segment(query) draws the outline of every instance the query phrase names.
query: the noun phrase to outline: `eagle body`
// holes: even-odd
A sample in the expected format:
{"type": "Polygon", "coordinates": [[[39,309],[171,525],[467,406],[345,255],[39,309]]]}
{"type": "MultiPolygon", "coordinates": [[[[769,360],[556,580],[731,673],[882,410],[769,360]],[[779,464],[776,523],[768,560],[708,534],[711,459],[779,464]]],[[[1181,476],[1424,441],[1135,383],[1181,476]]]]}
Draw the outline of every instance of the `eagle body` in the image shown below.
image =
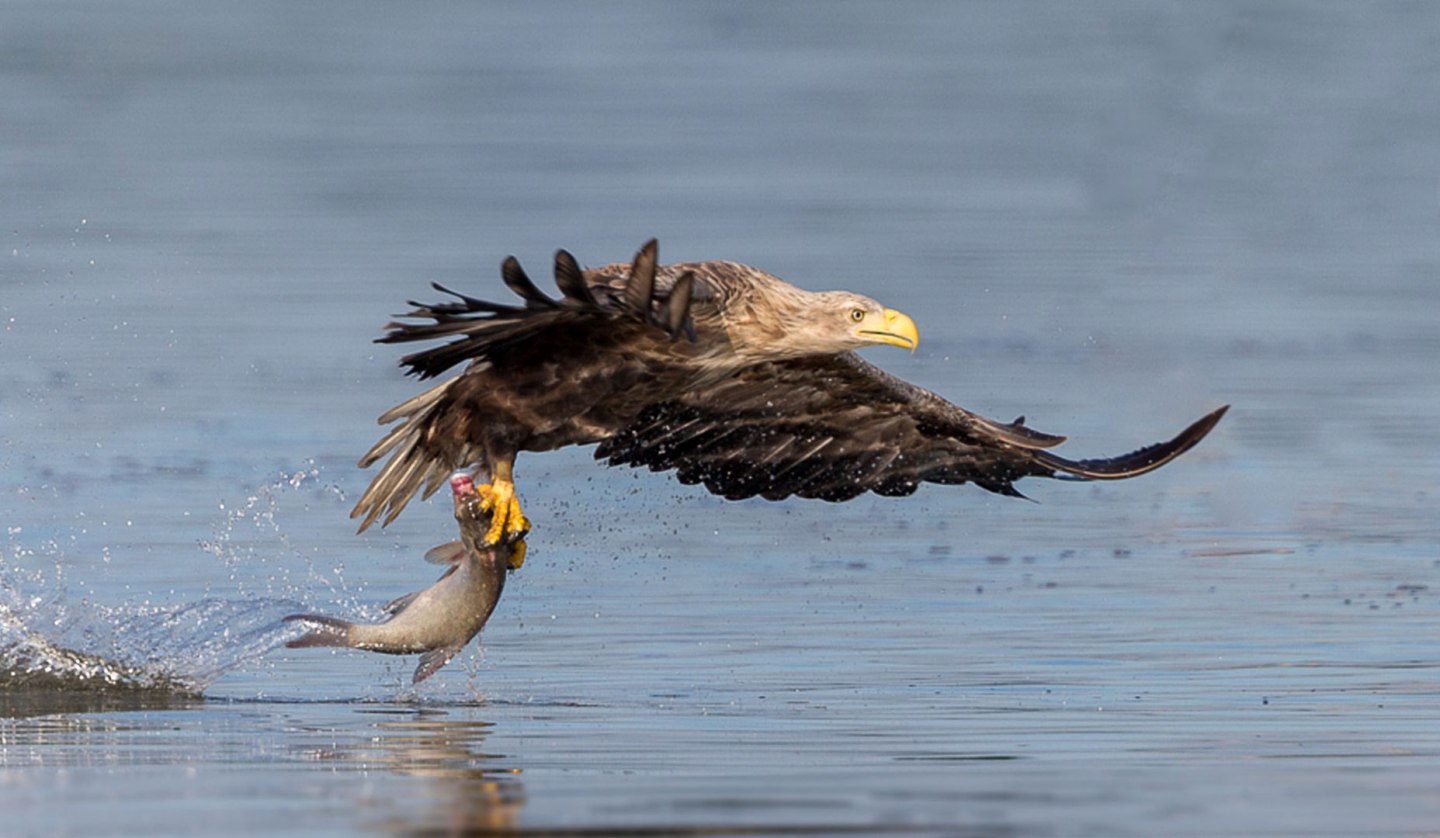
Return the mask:
{"type": "MultiPolygon", "coordinates": [[[[556,300],[538,290],[511,256],[502,266],[502,278],[522,303],[499,305],[434,286],[457,300],[420,305],[389,326],[380,342],[445,341],[402,358],[401,364],[420,378],[433,378],[464,362],[464,371],[381,415],[380,424],[397,423],[360,461],[362,467],[390,457],[351,513],[366,526],[392,521],[416,493],[434,493],[454,469],[473,465],[490,474],[498,487],[511,492],[511,465],[517,453],[599,442],[595,457],[617,464],[676,471],[678,478],[729,498],[797,496],[839,501],[870,491],[893,496],[913,494],[921,483],[971,483],[1015,496],[1014,481],[1027,475],[1111,480],[1151,471],[1189,449],[1209,432],[1227,408],[1212,412],[1171,440],[1117,458],[1071,461],[1045,451],[1065,438],[1030,430],[1021,419],[1006,425],[988,420],[884,372],[852,352],[875,343],[913,348],[919,337],[910,319],[856,293],[803,291],[763,271],[726,260],[658,265],[653,239],[638,251],[633,262],[585,270],[564,250],[555,255],[556,300]]],[[[505,531],[498,515],[492,539],[523,536],[523,530],[505,531]]]]}
{"type": "Polygon", "coordinates": [[[486,457],[505,451],[546,451],[569,445],[599,442],[631,423],[648,404],[673,397],[704,380],[704,371],[689,349],[624,326],[609,330],[573,328],[560,324],[525,343],[498,353],[487,362],[470,366],[466,373],[443,384],[444,394],[436,409],[435,437],[456,454],[475,444],[486,457]]]}

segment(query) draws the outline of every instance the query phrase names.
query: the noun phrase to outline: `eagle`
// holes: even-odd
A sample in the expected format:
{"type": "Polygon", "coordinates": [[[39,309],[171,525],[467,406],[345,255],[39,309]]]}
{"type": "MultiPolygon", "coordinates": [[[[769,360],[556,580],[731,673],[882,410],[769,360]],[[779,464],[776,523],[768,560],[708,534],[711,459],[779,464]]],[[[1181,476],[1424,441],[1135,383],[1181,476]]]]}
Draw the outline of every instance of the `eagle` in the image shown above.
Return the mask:
{"type": "Polygon", "coordinates": [[[483,506],[493,517],[484,539],[488,546],[520,539],[531,529],[516,494],[513,470],[516,454],[598,442],[594,457],[610,464],[676,471],[678,479],[729,499],[802,497],[842,502],[870,491],[882,496],[910,496],[922,483],[973,484],[994,493],[1023,497],[1013,484],[1024,476],[1084,480],[1129,478],[1158,468],[1193,447],[1217,424],[1228,404],[1199,419],[1172,439],[1113,458],[1069,460],[1049,451],[1066,438],[1033,430],[1022,417],[1005,424],[977,415],[864,361],[854,350],[877,344],[915,350],[919,336],[912,318],[857,293],[805,291],[763,271],[727,260],[658,265],[658,243],[652,239],[630,261],[586,270],[564,249],[554,255],[555,299],[540,290],[512,255],[502,262],[501,279],[520,300],[507,304],[477,299],[433,283],[451,301],[421,304],[387,325],[377,343],[444,342],[403,357],[400,365],[424,381],[467,361],[463,371],[381,414],[379,424],[397,423],[359,460],[361,469],[389,456],[351,512],[363,531],[378,520],[389,525],[417,493],[433,494],[457,468],[474,468],[483,506]]]}

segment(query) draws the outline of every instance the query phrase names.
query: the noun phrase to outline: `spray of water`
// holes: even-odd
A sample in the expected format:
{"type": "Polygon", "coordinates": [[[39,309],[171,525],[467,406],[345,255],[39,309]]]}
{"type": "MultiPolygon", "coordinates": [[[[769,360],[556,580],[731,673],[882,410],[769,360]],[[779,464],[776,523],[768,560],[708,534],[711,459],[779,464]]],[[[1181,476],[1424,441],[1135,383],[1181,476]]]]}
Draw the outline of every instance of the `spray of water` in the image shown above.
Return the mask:
{"type": "Polygon", "coordinates": [[[226,510],[213,538],[200,543],[203,550],[218,558],[228,573],[225,590],[217,594],[213,585],[199,601],[176,604],[154,604],[148,601],[118,605],[101,604],[88,595],[75,600],[70,596],[62,562],[51,560],[59,548],[52,542],[35,549],[11,542],[0,566],[0,690],[44,690],[78,692],[150,691],[197,695],[226,672],[256,661],[304,630],[280,619],[305,607],[289,574],[298,565],[307,568],[307,587],[327,590],[330,602],[355,602],[355,593],[347,591],[339,564],[322,572],[313,557],[298,549],[276,520],[283,501],[305,491],[341,498],[338,488],[321,484],[319,468],[309,465],[261,487],[238,506],[226,510]],[[26,568],[37,559],[44,569],[26,568]]]}

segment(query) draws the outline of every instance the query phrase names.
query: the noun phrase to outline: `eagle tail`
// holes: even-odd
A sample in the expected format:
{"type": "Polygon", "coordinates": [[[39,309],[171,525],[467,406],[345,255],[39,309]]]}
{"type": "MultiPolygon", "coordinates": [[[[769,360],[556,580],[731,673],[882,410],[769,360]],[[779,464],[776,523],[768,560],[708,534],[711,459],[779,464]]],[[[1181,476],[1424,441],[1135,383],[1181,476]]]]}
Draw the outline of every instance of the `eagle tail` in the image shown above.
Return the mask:
{"type": "Polygon", "coordinates": [[[423,491],[423,497],[428,497],[446,482],[453,466],[433,447],[426,444],[430,429],[440,414],[446,395],[459,378],[455,377],[396,406],[380,416],[380,424],[401,420],[361,458],[358,465],[364,469],[388,454],[389,458],[350,513],[351,519],[364,516],[358,530],[362,532],[383,516],[382,526],[387,525],[397,517],[416,493],[423,491]]]}
{"type": "Polygon", "coordinates": [[[1130,478],[1155,470],[1185,453],[1207,435],[1229,409],[1229,405],[1225,405],[1194,422],[1171,440],[1151,445],[1118,457],[1073,461],[1038,449],[1031,454],[1038,463],[1062,475],[1081,480],[1099,479],[1106,480],[1130,478]]]}

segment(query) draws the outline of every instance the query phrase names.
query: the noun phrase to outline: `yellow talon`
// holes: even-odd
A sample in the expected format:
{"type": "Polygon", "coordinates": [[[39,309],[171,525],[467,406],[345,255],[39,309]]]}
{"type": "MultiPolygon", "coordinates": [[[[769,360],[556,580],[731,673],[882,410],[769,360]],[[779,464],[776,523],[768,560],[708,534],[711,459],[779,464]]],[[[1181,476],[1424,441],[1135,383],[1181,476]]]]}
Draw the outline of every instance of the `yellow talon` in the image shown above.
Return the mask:
{"type": "Polygon", "coordinates": [[[480,509],[491,514],[491,524],[484,537],[483,547],[490,547],[503,543],[512,543],[522,538],[531,528],[521,509],[518,499],[515,494],[513,482],[497,480],[491,484],[485,484],[474,487],[480,496],[480,509]]]}
{"type": "Polygon", "coordinates": [[[472,555],[487,551],[505,551],[505,559],[509,570],[519,569],[525,561],[527,548],[524,538],[530,527],[519,507],[511,481],[496,481],[496,485],[474,486],[468,474],[458,473],[450,479],[454,497],[455,515],[465,547],[472,555]],[[481,525],[485,527],[482,535],[480,529],[481,525]]]}
{"type": "Polygon", "coordinates": [[[517,570],[523,566],[526,557],[527,549],[526,543],[522,537],[516,539],[510,546],[510,552],[508,558],[507,565],[510,570],[517,570]]]}

